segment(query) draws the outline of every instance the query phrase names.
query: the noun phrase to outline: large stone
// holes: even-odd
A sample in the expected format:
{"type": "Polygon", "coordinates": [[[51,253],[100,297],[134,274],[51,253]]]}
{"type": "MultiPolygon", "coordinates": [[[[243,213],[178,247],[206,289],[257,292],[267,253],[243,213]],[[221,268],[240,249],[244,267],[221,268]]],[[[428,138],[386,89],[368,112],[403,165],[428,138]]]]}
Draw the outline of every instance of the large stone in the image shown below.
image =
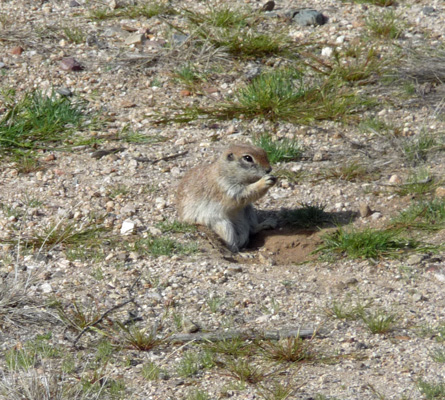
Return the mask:
{"type": "Polygon", "coordinates": [[[67,71],[80,71],[84,69],[84,68],[75,58],[71,57],[66,57],[61,60],[60,65],[61,69],[67,71]]]}
{"type": "Polygon", "coordinates": [[[294,10],[292,16],[292,21],[296,23],[301,26],[322,25],[326,23],[326,17],[321,13],[313,9],[302,9],[300,10],[294,10]]]}
{"type": "Polygon", "coordinates": [[[369,216],[372,214],[372,210],[371,209],[367,203],[362,202],[359,206],[359,212],[361,217],[364,218],[369,216]]]}
{"type": "Polygon", "coordinates": [[[136,228],[136,224],[134,221],[127,219],[123,221],[122,226],[120,232],[123,235],[129,235],[133,234],[136,228]]]}

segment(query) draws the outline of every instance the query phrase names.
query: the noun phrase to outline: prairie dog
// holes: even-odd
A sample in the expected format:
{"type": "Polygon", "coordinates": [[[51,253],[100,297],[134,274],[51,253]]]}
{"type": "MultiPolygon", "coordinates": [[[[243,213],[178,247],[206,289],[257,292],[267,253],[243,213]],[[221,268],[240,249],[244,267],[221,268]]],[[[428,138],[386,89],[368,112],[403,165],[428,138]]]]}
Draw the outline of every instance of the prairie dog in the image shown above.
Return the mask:
{"type": "Polygon", "coordinates": [[[276,184],[276,178],[270,174],[272,169],[268,160],[266,152],[262,149],[251,145],[230,145],[213,164],[198,166],[187,172],[179,185],[177,193],[177,203],[180,219],[187,222],[206,225],[221,237],[232,252],[237,252],[248,243],[250,234],[256,233],[263,229],[277,226],[275,220],[267,220],[260,224],[252,204],[266,194],[269,188],[276,184]]]}

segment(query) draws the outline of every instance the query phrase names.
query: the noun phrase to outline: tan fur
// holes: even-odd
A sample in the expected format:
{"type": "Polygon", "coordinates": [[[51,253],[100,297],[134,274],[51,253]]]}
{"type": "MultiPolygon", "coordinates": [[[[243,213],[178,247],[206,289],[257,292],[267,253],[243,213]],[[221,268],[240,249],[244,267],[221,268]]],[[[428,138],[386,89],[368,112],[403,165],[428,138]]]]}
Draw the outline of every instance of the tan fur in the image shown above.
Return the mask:
{"type": "Polygon", "coordinates": [[[209,165],[201,165],[188,171],[180,183],[177,194],[177,203],[179,216],[183,221],[205,225],[217,233],[234,253],[248,243],[250,234],[255,233],[262,229],[276,225],[276,222],[269,220],[259,224],[252,204],[266,194],[269,188],[275,184],[276,178],[268,173],[272,172],[267,156],[263,149],[248,145],[232,145],[224,151],[217,161],[209,165]]]}

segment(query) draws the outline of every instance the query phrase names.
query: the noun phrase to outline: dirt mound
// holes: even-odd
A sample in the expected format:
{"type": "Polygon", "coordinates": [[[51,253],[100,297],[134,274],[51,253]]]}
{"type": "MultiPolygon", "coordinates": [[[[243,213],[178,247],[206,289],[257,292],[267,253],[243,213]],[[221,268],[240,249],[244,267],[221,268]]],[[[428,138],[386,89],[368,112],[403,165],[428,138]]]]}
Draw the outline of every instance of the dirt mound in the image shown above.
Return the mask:
{"type": "Polygon", "coordinates": [[[274,231],[263,231],[253,237],[248,249],[256,250],[260,249],[268,254],[275,264],[280,265],[301,263],[310,260],[314,260],[317,256],[314,252],[322,243],[320,237],[324,231],[301,229],[296,229],[284,228],[274,231]]]}

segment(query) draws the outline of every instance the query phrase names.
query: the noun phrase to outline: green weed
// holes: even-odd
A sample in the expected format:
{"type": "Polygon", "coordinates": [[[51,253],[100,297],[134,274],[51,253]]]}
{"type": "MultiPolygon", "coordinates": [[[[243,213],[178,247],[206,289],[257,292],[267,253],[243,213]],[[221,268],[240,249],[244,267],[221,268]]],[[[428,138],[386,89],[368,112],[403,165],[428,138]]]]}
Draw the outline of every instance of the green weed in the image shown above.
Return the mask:
{"type": "Polygon", "coordinates": [[[153,362],[148,362],[143,365],[141,372],[142,376],[147,380],[158,380],[161,376],[162,375],[166,375],[165,371],[164,371],[158,366],[153,362]]]}
{"type": "Polygon", "coordinates": [[[405,28],[405,24],[401,23],[400,15],[396,14],[393,10],[377,13],[373,13],[368,16],[365,20],[366,26],[372,35],[378,38],[383,39],[398,39],[402,35],[405,28]]]}
{"type": "Polygon", "coordinates": [[[198,250],[196,243],[187,244],[183,244],[173,239],[166,237],[157,237],[149,236],[149,237],[141,239],[129,244],[130,248],[136,251],[140,254],[149,254],[155,257],[164,256],[162,255],[170,256],[174,254],[180,254],[189,255],[197,252],[198,250]]]}
{"type": "Polygon", "coordinates": [[[41,250],[44,249],[50,250],[58,246],[62,246],[66,248],[75,247],[78,249],[82,248],[86,251],[97,248],[103,239],[102,234],[108,230],[100,224],[100,220],[96,221],[93,220],[80,226],[73,222],[67,222],[60,221],[52,223],[41,231],[32,233],[26,240],[22,241],[22,244],[32,248],[41,250]]]}
{"type": "Polygon", "coordinates": [[[323,252],[340,253],[352,258],[370,258],[393,257],[400,255],[404,250],[420,247],[420,244],[416,241],[399,237],[398,232],[387,230],[377,230],[368,228],[364,230],[360,231],[353,229],[346,230],[342,228],[338,228],[335,232],[325,235],[322,237],[324,244],[317,250],[323,252]]]}
{"type": "Polygon", "coordinates": [[[363,302],[360,300],[352,301],[351,297],[347,296],[344,301],[340,301],[334,300],[331,305],[324,307],[323,311],[327,316],[334,317],[338,319],[351,320],[356,320],[360,319],[364,315],[366,310],[372,305],[373,301],[370,300],[363,302]]]}
{"type": "Polygon", "coordinates": [[[298,160],[301,156],[303,151],[302,147],[298,141],[294,138],[283,138],[279,140],[273,139],[271,135],[266,133],[254,136],[252,142],[257,146],[263,148],[266,152],[268,156],[269,161],[273,164],[280,162],[286,162],[298,160]]]}
{"type": "Polygon", "coordinates": [[[409,194],[414,195],[424,195],[432,193],[435,189],[437,185],[435,178],[430,173],[427,169],[423,168],[413,172],[407,179],[407,183],[400,186],[396,188],[395,192],[401,196],[405,196],[409,194]]]}
{"type": "Polygon", "coordinates": [[[197,374],[201,369],[207,368],[212,368],[214,365],[213,357],[210,352],[199,353],[194,351],[187,351],[184,355],[177,367],[177,372],[180,376],[185,377],[189,377],[197,374]]]}
{"type": "Polygon", "coordinates": [[[86,40],[86,36],[85,31],[79,28],[71,27],[65,27],[62,29],[65,37],[69,42],[76,44],[80,44],[85,42],[86,40]]]}
{"type": "Polygon", "coordinates": [[[426,381],[420,380],[418,383],[418,387],[420,392],[421,392],[425,399],[426,400],[443,400],[445,397],[445,382],[433,383],[428,382],[426,381]]]}
{"type": "Polygon", "coordinates": [[[428,231],[437,231],[445,228],[445,200],[439,199],[435,199],[427,201],[420,201],[411,205],[405,210],[400,213],[399,216],[393,219],[393,223],[396,228],[413,229],[418,229],[428,231]]]}
{"type": "Polygon", "coordinates": [[[313,361],[316,357],[315,353],[313,350],[312,344],[310,340],[304,340],[299,337],[290,337],[276,341],[265,341],[258,343],[264,357],[271,360],[281,362],[289,362],[296,363],[306,361],[313,361]]]}
{"type": "Polygon", "coordinates": [[[235,357],[244,357],[250,355],[255,351],[251,343],[239,337],[237,338],[229,339],[206,343],[203,348],[213,353],[220,354],[229,355],[235,357]]]}
{"type": "Polygon", "coordinates": [[[89,15],[92,20],[103,20],[117,18],[127,18],[131,19],[142,18],[151,18],[160,15],[173,15],[177,13],[171,6],[166,3],[158,1],[154,1],[147,3],[143,3],[132,5],[127,5],[124,7],[111,10],[107,8],[101,8],[93,10],[89,15]]]}
{"type": "Polygon", "coordinates": [[[211,296],[213,297],[209,297],[206,302],[211,312],[214,313],[218,312],[220,308],[224,301],[223,299],[217,296],[211,296]]]}
{"type": "Polygon", "coordinates": [[[445,347],[441,347],[443,348],[437,348],[430,352],[430,356],[433,360],[434,361],[440,363],[445,363],[445,347]]]}
{"type": "Polygon", "coordinates": [[[210,396],[205,392],[198,389],[194,389],[189,392],[186,398],[186,400],[210,400],[210,396]]]}
{"type": "MultiPolygon", "coordinates": [[[[360,4],[369,4],[378,6],[383,7],[388,7],[394,4],[394,0],[352,0],[352,2],[360,4]]],[[[344,1],[351,1],[349,0],[341,0],[344,1]]]]}
{"type": "Polygon", "coordinates": [[[212,106],[203,107],[194,105],[183,108],[183,112],[173,115],[169,114],[157,120],[157,123],[164,123],[172,121],[179,122],[186,122],[201,118],[228,120],[235,118],[250,119],[256,118],[274,121],[282,121],[304,124],[319,120],[331,119],[336,120],[344,118],[360,109],[371,104],[368,100],[355,94],[347,87],[339,87],[327,82],[307,88],[300,72],[294,69],[287,68],[263,73],[245,86],[238,89],[230,99],[212,106]]]}
{"type": "Polygon", "coordinates": [[[245,359],[234,358],[230,358],[226,360],[224,368],[230,376],[244,383],[253,384],[257,384],[265,379],[268,374],[266,373],[265,369],[259,366],[252,364],[249,360],[245,359]]]}
{"type": "Polygon", "coordinates": [[[224,5],[217,7],[209,6],[209,11],[206,13],[202,13],[189,10],[183,9],[183,13],[190,23],[196,26],[208,25],[220,28],[227,28],[242,27],[247,25],[249,17],[252,15],[251,10],[244,11],[239,9],[234,10],[230,6],[224,5]]]}
{"type": "Polygon", "coordinates": [[[122,331],[123,335],[122,341],[123,345],[141,351],[149,351],[163,343],[163,339],[158,337],[158,333],[157,329],[151,327],[142,329],[134,325],[127,327],[120,323],[117,323],[122,331]]]}
{"type": "Polygon", "coordinates": [[[402,148],[403,153],[405,157],[410,163],[415,165],[421,162],[425,162],[430,155],[438,151],[445,151],[445,141],[443,136],[434,135],[430,133],[421,133],[418,137],[409,140],[402,148]]]}
{"type": "Polygon", "coordinates": [[[171,221],[167,220],[156,224],[156,227],[160,229],[163,233],[185,233],[196,232],[198,228],[194,225],[176,220],[171,221]]]}
{"type": "Polygon", "coordinates": [[[38,91],[34,91],[26,94],[13,105],[9,106],[0,121],[0,152],[4,154],[8,152],[27,151],[42,148],[46,149],[51,145],[61,145],[75,130],[80,128],[85,118],[82,105],[71,101],[67,98],[57,96],[54,92],[49,95],[46,95],[38,91]]]}
{"type": "Polygon", "coordinates": [[[174,71],[173,76],[175,80],[183,84],[186,88],[192,92],[196,92],[199,88],[201,83],[205,80],[203,75],[192,65],[189,63],[179,67],[178,69],[174,71]]]}
{"type": "Polygon", "coordinates": [[[354,160],[341,165],[333,167],[320,171],[319,175],[324,179],[338,179],[346,181],[354,182],[363,180],[371,175],[367,167],[359,162],[354,160]]]}
{"type": "Polygon", "coordinates": [[[361,317],[362,320],[371,332],[375,334],[381,334],[386,333],[392,330],[397,320],[397,315],[392,313],[388,313],[383,310],[378,310],[376,311],[369,311],[364,313],[361,317]]]}

